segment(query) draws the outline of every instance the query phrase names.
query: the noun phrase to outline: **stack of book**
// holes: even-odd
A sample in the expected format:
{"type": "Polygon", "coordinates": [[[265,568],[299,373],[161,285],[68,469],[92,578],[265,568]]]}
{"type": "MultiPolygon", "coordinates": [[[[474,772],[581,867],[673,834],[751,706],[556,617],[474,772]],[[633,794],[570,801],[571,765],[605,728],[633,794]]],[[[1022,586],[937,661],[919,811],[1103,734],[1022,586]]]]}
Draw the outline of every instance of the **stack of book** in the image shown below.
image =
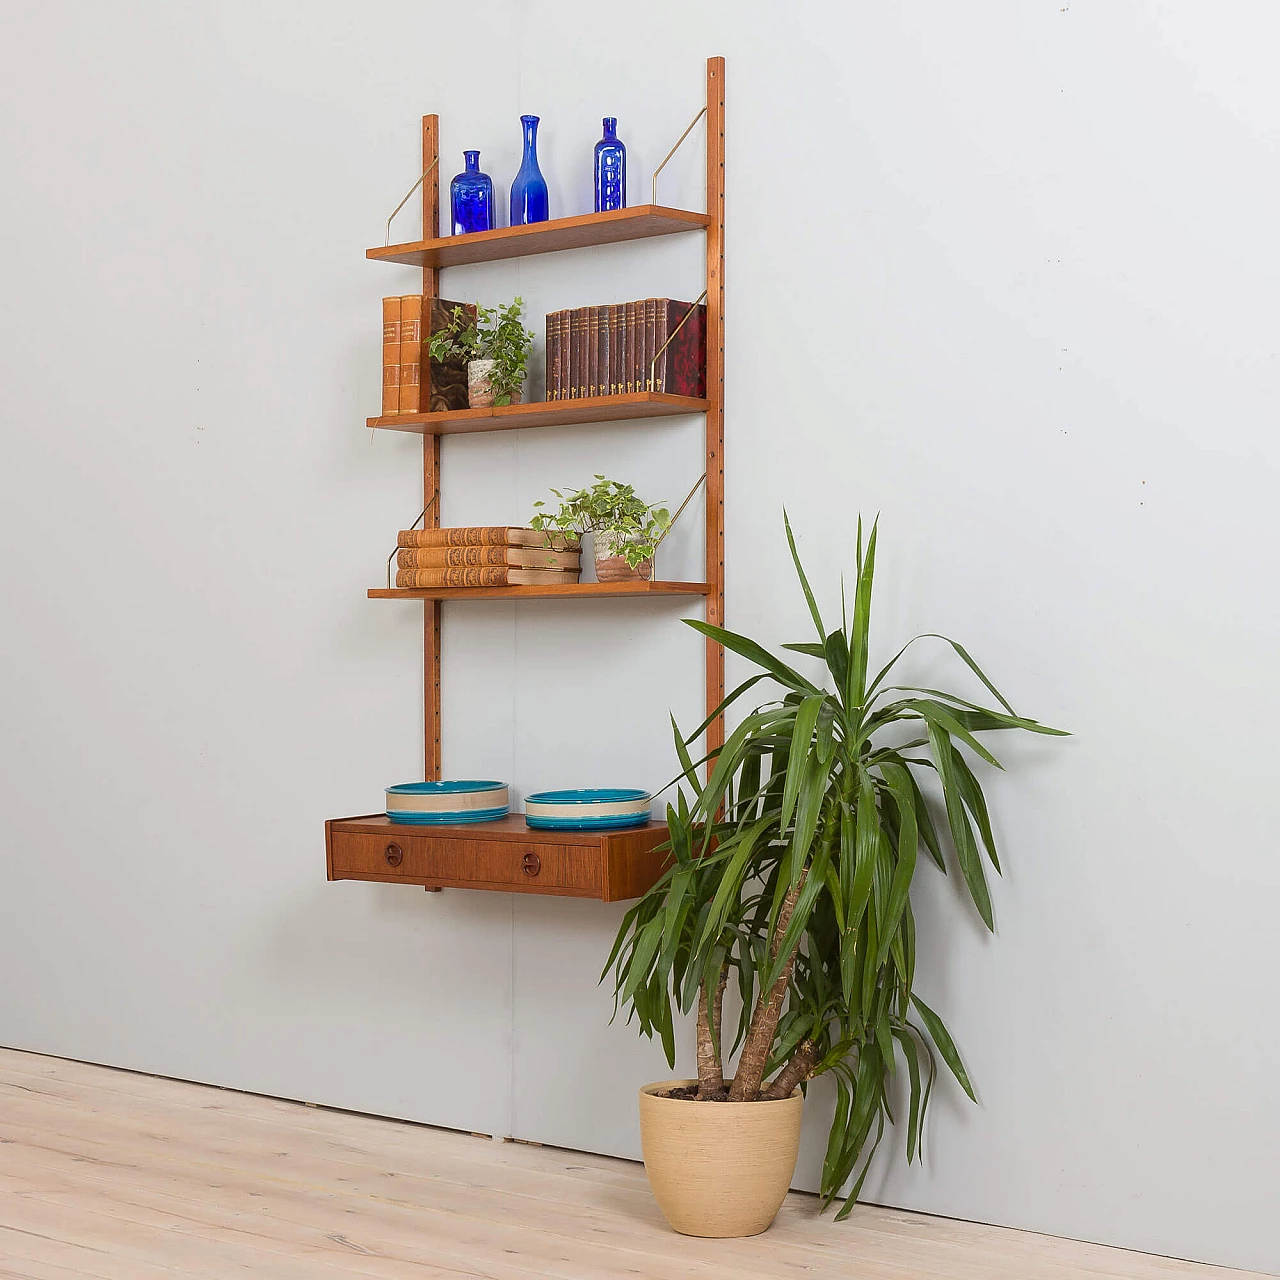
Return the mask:
{"type": "Polygon", "coordinates": [[[382,416],[390,416],[400,413],[437,412],[468,407],[466,371],[462,362],[442,363],[431,359],[427,347],[432,334],[451,325],[454,307],[461,307],[468,318],[475,319],[475,306],[434,298],[424,300],[422,294],[383,298],[383,373],[382,416]]]}
{"type": "Polygon", "coordinates": [[[403,589],[429,589],[443,587],[544,586],[578,583],[580,572],[580,544],[574,539],[529,528],[476,526],[400,531],[398,539],[396,587],[403,589]]]}
{"type": "Polygon", "coordinates": [[[657,392],[700,398],[705,397],[705,306],[663,298],[651,298],[635,302],[585,307],[549,313],[546,317],[547,400],[553,400],[657,392]]]}

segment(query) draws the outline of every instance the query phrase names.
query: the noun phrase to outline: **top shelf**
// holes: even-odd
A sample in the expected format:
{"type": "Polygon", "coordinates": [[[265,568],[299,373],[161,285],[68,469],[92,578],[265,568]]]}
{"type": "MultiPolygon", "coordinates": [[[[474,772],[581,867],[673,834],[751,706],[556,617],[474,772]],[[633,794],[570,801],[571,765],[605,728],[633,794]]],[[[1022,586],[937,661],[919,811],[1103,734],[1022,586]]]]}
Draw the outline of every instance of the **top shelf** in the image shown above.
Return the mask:
{"type": "Polygon", "coordinates": [[[568,249],[590,247],[704,229],[711,224],[707,214],[655,205],[640,206],[476,233],[439,238],[366,250],[366,258],[431,269],[534,255],[568,249]]]}

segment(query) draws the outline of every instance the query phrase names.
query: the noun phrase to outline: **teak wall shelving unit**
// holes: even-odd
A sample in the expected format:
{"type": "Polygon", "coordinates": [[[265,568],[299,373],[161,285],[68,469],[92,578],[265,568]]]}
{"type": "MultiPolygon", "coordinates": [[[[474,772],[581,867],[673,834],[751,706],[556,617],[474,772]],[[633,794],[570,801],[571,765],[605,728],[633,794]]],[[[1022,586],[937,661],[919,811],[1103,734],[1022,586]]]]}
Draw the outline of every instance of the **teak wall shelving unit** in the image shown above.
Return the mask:
{"type": "MultiPolygon", "coordinates": [[[[725,82],[723,57],[707,61],[706,130],[707,210],[701,213],[651,204],[462,236],[439,236],[438,116],[423,116],[422,241],[367,250],[367,259],[421,266],[423,297],[438,297],[441,268],[700,231],[706,234],[706,399],[647,393],[431,413],[408,413],[368,419],[369,427],[413,432],[423,435],[423,489],[426,527],[439,527],[442,435],[531,428],[546,425],[609,423],[696,413],[705,415],[705,570],[702,582],[585,583],[554,587],[445,588],[428,590],[370,589],[369,598],[424,602],[424,777],[438,780],[441,770],[441,606],[446,599],[611,599],[650,596],[703,596],[707,622],[724,625],[724,503],[723,486],[725,177],[724,172],[725,82]]],[[[666,856],[654,851],[666,838],[665,823],[616,833],[537,832],[526,828],[519,814],[496,822],[444,827],[405,826],[378,815],[326,822],[328,878],[556,894],[614,901],[640,895],[660,875],[666,856]]],[[[709,639],[704,641],[706,709],[709,717],[724,697],[724,648],[709,639]]],[[[723,716],[713,719],[705,735],[708,752],[723,744],[723,716]]]]}

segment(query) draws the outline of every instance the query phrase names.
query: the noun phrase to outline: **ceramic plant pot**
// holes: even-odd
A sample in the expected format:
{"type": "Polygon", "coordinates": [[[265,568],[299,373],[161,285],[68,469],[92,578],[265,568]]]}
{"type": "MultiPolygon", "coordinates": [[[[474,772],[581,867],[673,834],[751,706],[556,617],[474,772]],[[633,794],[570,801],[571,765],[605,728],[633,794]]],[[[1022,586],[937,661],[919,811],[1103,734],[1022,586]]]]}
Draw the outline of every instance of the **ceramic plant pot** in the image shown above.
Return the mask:
{"type": "MultiPolygon", "coordinates": [[[[473,408],[493,407],[495,395],[490,379],[496,362],[492,359],[467,361],[467,375],[468,407],[473,408]]],[[[511,397],[511,404],[518,404],[522,402],[522,386],[511,397]]]]}
{"type": "Polygon", "coordinates": [[[680,1234],[707,1237],[736,1237],[760,1234],[771,1225],[787,1194],[798,1158],[803,1100],[798,1089],[787,1099],[739,1103],[689,1101],[659,1096],[677,1085],[696,1085],[697,1081],[673,1080],[644,1086],[639,1095],[640,1127],[643,1157],[650,1186],[669,1225],[680,1234]]]}
{"type": "Polygon", "coordinates": [[[599,582],[646,581],[651,580],[653,569],[652,559],[644,559],[634,569],[630,566],[622,552],[626,538],[606,532],[596,532],[595,537],[595,566],[599,582]]]}

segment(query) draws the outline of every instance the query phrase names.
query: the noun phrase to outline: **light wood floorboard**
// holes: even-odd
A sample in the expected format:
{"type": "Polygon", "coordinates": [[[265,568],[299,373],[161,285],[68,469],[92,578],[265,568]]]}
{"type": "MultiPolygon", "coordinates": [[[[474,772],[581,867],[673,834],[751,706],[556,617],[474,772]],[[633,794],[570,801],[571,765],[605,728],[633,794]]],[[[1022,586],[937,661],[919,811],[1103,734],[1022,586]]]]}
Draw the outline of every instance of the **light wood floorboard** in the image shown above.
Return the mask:
{"type": "Polygon", "coordinates": [[[964,1280],[1240,1280],[1248,1274],[1044,1236],[863,1205],[843,1225],[818,1215],[816,1198],[793,1192],[771,1232],[748,1241],[706,1241],[677,1236],[666,1227],[637,1164],[587,1154],[516,1144],[0,1049],[0,1280],[158,1280],[162,1277],[269,1277],[273,1280],[464,1280],[475,1276],[493,1280],[626,1280],[638,1276],[677,1280],[773,1280],[800,1275],[816,1280],[912,1280],[940,1276],[964,1280]]]}

